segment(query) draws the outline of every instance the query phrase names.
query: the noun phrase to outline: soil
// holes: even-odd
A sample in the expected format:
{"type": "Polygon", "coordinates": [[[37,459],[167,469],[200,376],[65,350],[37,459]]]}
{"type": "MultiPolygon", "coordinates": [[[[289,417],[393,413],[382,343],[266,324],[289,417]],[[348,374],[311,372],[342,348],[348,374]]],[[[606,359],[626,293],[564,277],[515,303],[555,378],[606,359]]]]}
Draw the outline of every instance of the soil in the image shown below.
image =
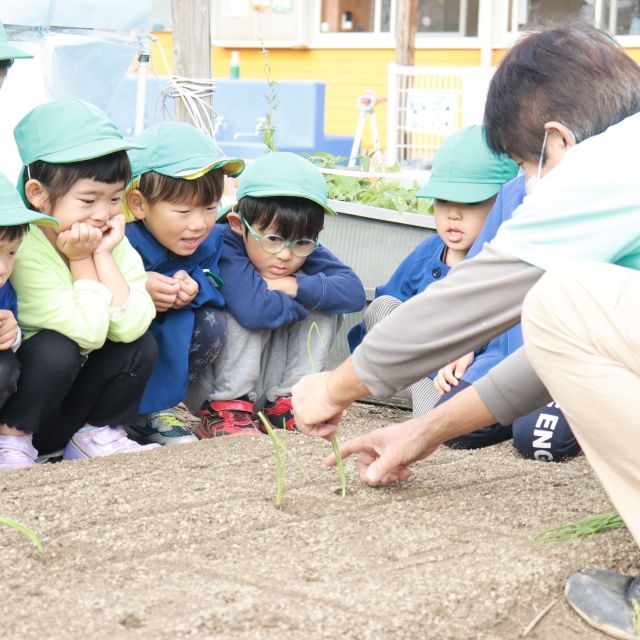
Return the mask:
{"type": "MultiPolygon", "coordinates": [[[[270,441],[266,436],[232,437],[97,460],[42,465],[0,475],[0,515],[20,521],[40,534],[46,550],[41,555],[24,535],[1,526],[0,610],[3,639],[126,639],[173,640],[187,638],[511,639],[518,638],[531,620],[552,601],[560,599],[527,637],[533,639],[591,640],[604,637],[584,624],[561,599],[565,578],[581,567],[598,566],[638,575],[640,552],[626,529],[542,547],[532,544],[530,536],[547,528],[613,509],[583,456],[562,465],[521,460],[508,443],[475,452],[441,450],[415,467],[414,478],[404,485],[375,489],[358,483],[353,461],[347,461],[349,495],[340,497],[337,474],[323,465],[328,443],[285,433],[290,448],[306,469],[307,479],[290,464],[282,508],[275,508],[275,465],[270,441]]],[[[340,439],[408,417],[392,408],[356,404],[345,421],[340,439]]]]}

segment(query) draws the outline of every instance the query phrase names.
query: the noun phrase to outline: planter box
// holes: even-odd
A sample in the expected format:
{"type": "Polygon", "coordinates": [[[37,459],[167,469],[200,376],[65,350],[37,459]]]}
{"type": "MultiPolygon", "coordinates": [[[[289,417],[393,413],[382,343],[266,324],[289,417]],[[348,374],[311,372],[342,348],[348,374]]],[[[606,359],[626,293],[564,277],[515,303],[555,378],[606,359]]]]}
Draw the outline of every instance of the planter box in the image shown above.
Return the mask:
{"type": "MultiPolygon", "coordinates": [[[[321,243],[345,263],[353,268],[365,285],[368,303],[373,299],[375,287],[387,281],[402,260],[423,240],[429,235],[435,233],[435,222],[432,216],[408,213],[334,200],[330,200],[330,204],[338,213],[337,217],[325,216],[325,227],[320,236],[321,243]]],[[[363,312],[346,314],[342,328],[338,335],[330,356],[329,368],[335,367],[349,356],[346,334],[351,327],[362,319],[363,312]]]]}

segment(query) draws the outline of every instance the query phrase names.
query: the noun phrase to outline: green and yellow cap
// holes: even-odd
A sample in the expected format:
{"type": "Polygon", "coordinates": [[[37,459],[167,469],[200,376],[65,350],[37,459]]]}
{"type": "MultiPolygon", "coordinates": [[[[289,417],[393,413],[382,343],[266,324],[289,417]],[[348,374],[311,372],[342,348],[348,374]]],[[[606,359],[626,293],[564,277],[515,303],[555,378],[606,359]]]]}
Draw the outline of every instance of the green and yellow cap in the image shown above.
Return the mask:
{"type": "Polygon", "coordinates": [[[14,137],[24,166],[18,179],[18,190],[24,201],[24,174],[27,166],[37,160],[60,164],[89,160],[105,156],[118,151],[140,148],[139,144],[125,140],[116,126],[101,109],[90,103],[76,99],[50,102],[39,106],[28,113],[17,125],[14,130],[14,137]]]}
{"type": "Polygon", "coordinates": [[[487,145],[484,127],[480,125],[473,125],[460,130],[447,137],[434,156],[430,180],[418,192],[416,197],[426,197],[467,204],[485,201],[495,195],[503,185],[517,175],[518,167],[509,157],[503,154],[495,154],[487,145]]]}
{"type": "Polygon", "coordinates": [[[245,163],[242,159],[226,157],[210,137],[195,127],[185,122],[162,122],[146,129],[134,139],[141,146],[130,151],[129,156],[132,167],[132,180],[147,172],[153,171],[169,177],[188,179],[195,179],[214,169],[220,169],[227,175],[235,177],[242,173],[245,163]]]}
{"type": "MultiPolygon", "coordinates": [[[[258,198],[266,197],[285,196],[304,198],[319,204],[329,215],[338,215],[328,204],[328,194],[327,183],[321,172],[308,160],[296,154],[289,152],[269,152],[258,158],[249,165],[239,179],[236,195],[237,201],[246,196],[258,198]]],[[[234,205],[230,205],[221,210],[218,216],[218,220],[224,219],[234,205]]]]}
{"type": "Polygon", "coordinates": [[[33,210],[28,209],[14,186],[4,174],[0,173],[0,227],[13,226],[28,223],[35,223],[43,226],[58,227],[58,221],[54,218],[33,210]]]}
{"type": "Polygon", "coordinates": [[[33,55],[30,54],[10,44],[9,45],[9,40],[3,25],[0,21],[0,60],[5,60],[33,58],[33,55]]]}

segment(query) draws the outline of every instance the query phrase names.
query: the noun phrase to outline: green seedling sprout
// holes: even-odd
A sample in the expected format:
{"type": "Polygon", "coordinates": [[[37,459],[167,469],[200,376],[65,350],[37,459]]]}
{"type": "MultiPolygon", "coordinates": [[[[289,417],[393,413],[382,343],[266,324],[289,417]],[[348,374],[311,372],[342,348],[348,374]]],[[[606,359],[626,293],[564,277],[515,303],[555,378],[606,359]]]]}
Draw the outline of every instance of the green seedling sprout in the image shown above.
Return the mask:
{"type": "Polygon", "coordinates": [[[30,538],[40,553],[44,553],[44,547],[41,540],[37,534],[30,529],[24,525],[18,522],[6,517],[0,517],[0,524],[4,524],[17,530],[22,533],[29,538],[30,538]]]}
{"type": "Polygon", "coordinates": [[[586,535],[592,535],[615,529],[620,528],[625,526],[623,520],[617,512],[611,512],[595,516],[592,516],[576,522],[554,528],[537,535],[532,538],[533,542],[537,544],[542,544],[566,540],[586,535]]]}
{"type": "Polygon", "coordinates": [[[280,452],[282,448],[282,445],[279,439],[276,435],[268,421],[262,412],[258,412],[257,416],[262,422],[273,445],[276,460],[277,478],[276,507],[279,507],[282,501],[286,471],[286,452],[285,455],[285,461],[283,461],[280,452]]]}
{"type": "MultiPolygon", "coordinates": [[[[344,462],[340,454],[339,445],[336,437],[334,436],[331,441],[332,448],[336,459],[336,466],[341,484],[341,493],[342,497],[346,497],[346,476],[344,462]]],[[[314,374],[317,370],[311,350],[311,336],[314,328],[321,343],[324,342],[316,322],[314,320],[311,324],[307,337],[307,349],[309,361],[314,374]]]]}

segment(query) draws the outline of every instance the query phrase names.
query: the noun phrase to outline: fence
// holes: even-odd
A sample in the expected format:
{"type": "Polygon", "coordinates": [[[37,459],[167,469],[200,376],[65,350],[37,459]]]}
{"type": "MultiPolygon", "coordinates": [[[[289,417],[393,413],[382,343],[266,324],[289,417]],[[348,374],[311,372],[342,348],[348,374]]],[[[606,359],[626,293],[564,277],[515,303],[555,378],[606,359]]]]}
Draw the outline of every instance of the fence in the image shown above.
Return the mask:
{"type": "Polygon", "coordinates": [[[448,135],[465,126],[481,123],[488,86],[494,69],[481,67],[423,67],[401,66],[391,62],[388,69],[387,163],[420,168],[430,167],[431,161],[439,146],[448,135]]]}

